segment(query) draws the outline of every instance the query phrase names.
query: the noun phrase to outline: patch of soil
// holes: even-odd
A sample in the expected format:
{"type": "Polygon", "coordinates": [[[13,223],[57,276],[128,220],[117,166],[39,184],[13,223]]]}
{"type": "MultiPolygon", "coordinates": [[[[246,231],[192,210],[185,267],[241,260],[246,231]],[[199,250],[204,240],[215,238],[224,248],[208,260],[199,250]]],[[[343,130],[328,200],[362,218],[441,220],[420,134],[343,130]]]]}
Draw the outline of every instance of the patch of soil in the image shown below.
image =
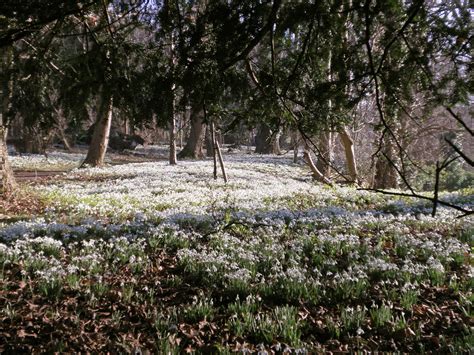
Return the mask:
{"type": "Polygon", "coordinates": [[[149,155],[141,154],[133,154],[121,153],[123,154],[117,153],[111,153],[110,155],[109,153],[110,163],[113,165],[119,165],[131,163],[136,163],[151,162],[159,160],[163,160],[157,157],[153,157],[149,155]]]}
{"type": "Polygon", "coordinates": [[[31,181],[46,180],[50,179],[55,176],[63,174],[63,172],[61,171],[14,171],[14,174],[16,181],[20,182],[27,181],[31,181]]]}
{"type": "Polygon", "coordinates": [[[14,196],[9,197],[4,199],[0,199],[0,222],[11,221],[15,219],[21,219],[25,216],[37,215],[43,213],[46,206],[45,206],[44,202],[39,199],[34,195],[30,195],[19,193],[14,196]]]}

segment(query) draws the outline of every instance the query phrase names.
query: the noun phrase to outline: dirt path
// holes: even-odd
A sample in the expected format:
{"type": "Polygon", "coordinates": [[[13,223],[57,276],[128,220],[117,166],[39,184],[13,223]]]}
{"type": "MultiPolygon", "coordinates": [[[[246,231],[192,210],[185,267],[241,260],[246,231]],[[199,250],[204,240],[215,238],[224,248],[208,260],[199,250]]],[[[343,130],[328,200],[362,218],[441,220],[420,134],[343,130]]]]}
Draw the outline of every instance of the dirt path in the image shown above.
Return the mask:
{"type": "Polygon", "coordinates": [[[63,172],[61,171],[14,171],[14,174],[15,178],[18,182],[29,181],[36,181],[45,180],[52,177],[63,174],[63,172]]]}

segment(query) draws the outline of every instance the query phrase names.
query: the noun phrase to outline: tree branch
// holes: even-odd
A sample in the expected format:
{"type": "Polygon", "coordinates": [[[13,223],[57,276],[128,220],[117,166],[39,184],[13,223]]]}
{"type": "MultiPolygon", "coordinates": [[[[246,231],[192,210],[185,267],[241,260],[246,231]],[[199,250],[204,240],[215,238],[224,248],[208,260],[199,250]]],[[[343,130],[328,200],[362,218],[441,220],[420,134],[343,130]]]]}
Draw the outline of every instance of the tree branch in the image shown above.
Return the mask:
{"type": "Polygon", "coordinates": [[[282,0],[274,0],[270,14],[266,24],[262,28],[260,31],[249,43],[241,52],[224,64],[222,69],[225,70],[229,68],[239,61],[245,59],[252,50],[262,39],[265,35],[272,27],[276,20],[277,14],[282,3],[282,0]]]}

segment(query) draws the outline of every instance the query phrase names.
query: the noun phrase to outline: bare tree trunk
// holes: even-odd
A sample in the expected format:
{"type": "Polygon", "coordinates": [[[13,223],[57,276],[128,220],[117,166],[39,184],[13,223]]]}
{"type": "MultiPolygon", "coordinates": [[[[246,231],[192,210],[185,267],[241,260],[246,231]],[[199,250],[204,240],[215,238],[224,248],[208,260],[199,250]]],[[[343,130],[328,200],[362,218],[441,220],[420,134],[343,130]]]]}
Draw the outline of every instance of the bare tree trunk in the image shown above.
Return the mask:
{"type": "Polygon", "coordinates": [[[172,165],[176,165],[177,163],[177,158],[176,137],[176,119],[174,113],[174,109],[173,112],[170,116],[169,138],[170,151],[169,152],[169,164],[172,165]]]}
{"type": "Polygon", "coordinates": [[[63,143],[65,149],[70,152],[72,151],[72,146],[67,136],[63,127],[58,127],[59,135],[60,138],[63,143]]]}
{"type": "Polygon", "coordinates": [[[178,129],[179,143],[179,148],[181,149],[183,148],[183,144],[184,126],[184,119],[183,115],[179,115],[179,119],[178,122],[179,122],[178,126],[179,130],[178,129]]]}
{"type": "Polygon", "coordinates": [[[347,167],[350,179],[350,181],[354,183],[357,182],[358,176],[357,166],[355,157],[354,146],[353,141],[346,127],[344,127],[339,131],[339,135],[344,149],[346,160],[347,167]]]}
{"type": "MultiPolygon", "coordinates": [[[[342,127],[338,133],[344,150],[346,161],[347,170],[349,174],[350,182],[355,183],[358,181],[358,174],[354,148],[354,144],[347,127],[342,127]]],[[[350,1],[341,3],[340,14],[341,19],[345,22],[345,28],[343,36],[343,46],[347,47],[350,41],[348,28],[350,27],[349,22],[350,16],[347,10],[352,8],[352,0],[348,0],[350,1]]],[[[351,82],[354,76],[352,71],[344,66],[337,71],[331,69],[331,81],[333,72],[337,75],[339,80],[351,82]]],[[[351,84],[347,84],[345,91],[349,97],[351,94],[351,84]]],[[[347,60],[344,57],[344,62],[347,60]]]]}
{"type": "Polygon", "coordinates": [[[293,163],[298,163],[299,144],[299,135],[297,130],[294,130],[291,135],[293,150],[293,163]]]}
{"type": "Polygon", "coordinates": [[[213,131],[212,123],[211,123],[206,126],[205,138],[206,156],[209,157],[215,157],[214,146],[213,144],[214,140],[215,134],[213,131]]]}
{"type": "Polygon", "coordinates": [[[104,164],[105,155],[107,150],[109,140],[113,109],[113,96],[102,88],[98,115],[91,141],[86,158],[81,166],[100,166],[104,164]]]}
{"type": "Polygon", "coordinates": [[[211,137],[213,144],[213,149],[214,171],[214,179],[217,179],[217,164],[216,155],[217,155],[223,176],[224,181],[226,184],[228,180],[226,171],[221,151],[217,137],[216,138],[214,123],[212,120],[210,124],[211,137]]]}
{"type": "Polygon", "coordinates": [[[181,158],[188,158],[199,159],[204,156],[203,149],[203,144],[205,129],[205,125],[203,121],[203,108],[199,105],[194,105],[191,109],[191,116],[190,118],[191,128],[189,137],[184,148],[179,152],[178,157],[181,158]]]}
{"type": "Polygon", "coordinates": [[[270,128],[267,124],[263,123],[261,123],[257,129],[257,133],[255,139],[256,149],[255,147],[255,152],[259,154],[271,154],[273,150],[273,148],[271,140],[271,132],[270,128]]]}
{"type": "MultiPolygon", "coordinates": [[[[175,99],[176,101],[175,92],[176,88],[175,79],[175,68],[176,60],[174,51],[175,43],[175,39],[173,29],[169,27],[169,39],[169,44],[166,49],[168,57],[170,74],[169,83],[169,101],[168,105],[169,125],[169,165],[176,165],[177,163],[176,130],[177,122],[175,106],[175,99]]],[[[170,7],[170,0],[165,0],[163,4],[164,9],[166,14],[169,15],[170,7]]]]}
{"type": "Polygon", "coordinates": [[[0,127],[0,197],[7,197],[11,195],[15,190],[16,184],[11,166],[9,162],[8,156],[8,152],[6,142],[7,129],[2,125],[0,127]]]}
{"type": "Polygon", "coordinates": [[[123,128],[124,134],[128,135],[130,134],[130,130],[129,119],[125,117],[123,123],[123,128]]]}
{"type": "Polygon", "coordinates": [[[8,73],[12,59],[12,55],[11,48],[4,48],[5,51],[0,59],[0,65],[2,70],[0,73],[0,130],[0,197],[5,198],[13,194],[16,186],[12,168],[9,162],[8,155],[8,151],[6,142],[7,132],[7,116],[10,106],[12,91],[12,86],[13,84],[10,76],[8,73]]]}
{"type": "Polygon", "coordinates": [[[333,134],[332,132],[327,131],[320,134],[318,147],[320,151],[320,155],[316,163],[316,166],[321,173],[325,176],[329,176],[331,164],[332,162],[334,153],[333,134]]]}
{"type": "Polygon", "coordinates": [[[396,170],[393,164],[395,164],[395,158],[396,156],[394,143],[391,137],[389,137],[387,133],[380,144],[382,144],[381,150],[376,158],[374,182],[373,183],[373,188],[378,189],[398,188],[398,175],[396,170]]]}
{"type": "Polygon", "coordinates": [[[209,127],[210,133],[210,140],[211,144],[210,151],[212,153],[213,161],[213,176],[216,181],[217,177],[217,158],[216,143],[216,139],[213,120],[212,122],[211,120],[209,127]]]}
{"type": "Polygon", "coordinates": [[[169,116],[169,165],[177,165],[177,158],[176,135],[176,127],[177,123],[175,111],[175,86],[173,83],[170,87],[169,108],[168,112],[169,116]]]}
{"type": "Polygon", "coordinates": [[[280,138],[282,134],[282,131],[281,126],[276,133],[272,136],[272,153],[278,155],[282,155],[282,153],[280,145],[280,138]]]}
{"type": "Polygon", "coordinates": [[[224,182],[227,183],[228,181],[227,175],[223,159],[219,143],[216,139],[215,141],[215,149],[217,152],[217,154],[221,168],[221,169],[223,176],[224,182]]]}

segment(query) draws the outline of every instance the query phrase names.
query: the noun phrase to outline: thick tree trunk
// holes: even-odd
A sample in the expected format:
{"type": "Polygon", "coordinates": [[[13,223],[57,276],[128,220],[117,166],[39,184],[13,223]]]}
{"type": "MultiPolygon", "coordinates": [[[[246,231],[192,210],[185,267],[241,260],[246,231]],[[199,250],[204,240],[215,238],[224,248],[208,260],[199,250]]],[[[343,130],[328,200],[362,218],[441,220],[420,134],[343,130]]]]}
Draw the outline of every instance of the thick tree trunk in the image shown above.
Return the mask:
{"type": "Polygon", "coordinates": [[[282,155],[282,153],[280,145],[280,140],[282,133],[282,131],[280,127],[277,132],[272,136],[272,153],[278,155],[282,155]]]}
{"type": "Polygon", "coordinates": [[[0,197],[4,198],[9,196],[13,193],[16,186],[12,168],[9,162],[6,141],[7,130],[4,126],[0,126],[0,197]]]}
{"type": "Polygon", "coordinates": [[[91,141],[86,158],[82,164],[82,166],[94,166],[94,167],[103,165],[108,145],[112,120],[113,106],[113,96],[106,92],[102,92],[98,115],[91,141]]]}
{"type": "Polygon", "coordinates": [[[376,159],[374,180],[373,184],[373,188],[378,189],[383,189],[398,188],[398,175],[396,170],[394,166],[396,157],[395,148],[393,140],[386,133],[386,135],[381,143],[383,145],[376,159]]]}
{"type": "Polygon", "coordinates": [[[243,141],[245,134],[244,126],[242,122],[239,122],[239,126],[238,127],[237,132],[234,133],[233,136],[234,139],[233,148],[241,150],[242,148],[243,141]]]}
{"type": "Polygon", "coordinates": [[[318,147],[320,151],[320,155],[316,163],[316,166],[321,173],[326,177],[328,177],[330,173],[331,164],[333,160],[334,150],[334,141],[332,132],[326,131],[328,132],[322,132],[320,135],[318,147]]]}
{"type": "Polygon", "coordinates": [[[13,85],[11,78],[8,74],[12,59],[12,55],[11,48],[5,48],[0,61],[0,110],[0,198],[6,198],[13,194],[16,186],[12,168],[9,162],[8,155],[8,151],[6,142],[7,134],[7,116],[10,106],[13,85]]]}
{"type": "Polygon", "coordinates": [[[190,120],[191,124],[191,128],[190,132],[189,137],[184,148],[179,152],[178,156],[180,159],[185,158],[201,159],[204,155],[203,150],[204,137],[205,131],[205,125],[203,121],[204,112],[200,105],[196,105],[192,107],[190,120]]]}
{"type": "Polygon", "coordinates": [[[349,175],[350,181],[354,183],[358,181],[358,174],[356,161],[353,141],[351,137],[347,128],[343,127],[339,132],[340,139],[344,149],[346,160],[347,168],[349,175]]]}
{"type": "Polygon", "coordinates": [[[255,142],[256,146],[255,153],[262,154],[271,154],[273,151],[273,147],[270,127],[266,124],[262,122],[258,128],[257,133],[255,138],[255,142]]]}

